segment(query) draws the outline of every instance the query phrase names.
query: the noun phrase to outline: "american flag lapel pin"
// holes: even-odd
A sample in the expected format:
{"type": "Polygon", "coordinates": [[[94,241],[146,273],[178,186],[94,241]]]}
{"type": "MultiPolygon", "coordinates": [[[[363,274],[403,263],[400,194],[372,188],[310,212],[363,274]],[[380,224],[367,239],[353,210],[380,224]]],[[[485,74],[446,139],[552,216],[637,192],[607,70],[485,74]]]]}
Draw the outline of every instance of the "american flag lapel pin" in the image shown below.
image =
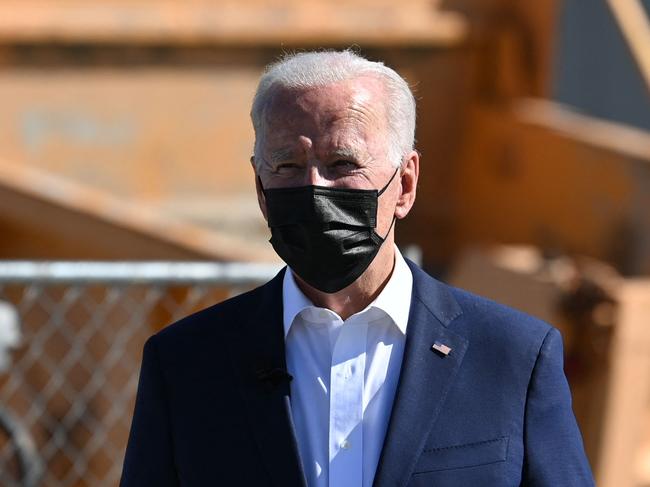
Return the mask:
{"type": "Polygon", "coordinates": [[[453,350],[450,347],[436,340],[431,349],[445,356],[449,355],[449,353],[453,350]]]}

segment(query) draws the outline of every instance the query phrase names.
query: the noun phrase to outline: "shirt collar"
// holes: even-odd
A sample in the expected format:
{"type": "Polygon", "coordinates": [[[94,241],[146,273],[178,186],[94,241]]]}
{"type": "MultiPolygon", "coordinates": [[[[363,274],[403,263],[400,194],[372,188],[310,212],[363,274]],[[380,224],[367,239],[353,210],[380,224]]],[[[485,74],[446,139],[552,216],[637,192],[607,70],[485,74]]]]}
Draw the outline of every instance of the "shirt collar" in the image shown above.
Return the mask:
{"type": "MultiPolygon", "coordinates": [[[[397,247],[395,245],[395,264],[392,274],[384,288],[374,301],[367,306],[360,314],[371,308],[377,308],[386,313],[404,335],[406,331],[410,308],[413,279],[411,271],[397,247]]],[[[287,268],[283,282],[283,320],[285,339],[297,315],[305,309],[315,306],[302,292],[298,287],[293,276],[291,269],[287,268]]]]}
{"type": "Polygon", "coordinates": [[[291,269],[287,267],[283,281],[283,314],[284,336],[286,338],[293,323],[297,315],[303,310],[314,306],[312,302],[306,297],[298,287],[293,276],[291,269]]]}

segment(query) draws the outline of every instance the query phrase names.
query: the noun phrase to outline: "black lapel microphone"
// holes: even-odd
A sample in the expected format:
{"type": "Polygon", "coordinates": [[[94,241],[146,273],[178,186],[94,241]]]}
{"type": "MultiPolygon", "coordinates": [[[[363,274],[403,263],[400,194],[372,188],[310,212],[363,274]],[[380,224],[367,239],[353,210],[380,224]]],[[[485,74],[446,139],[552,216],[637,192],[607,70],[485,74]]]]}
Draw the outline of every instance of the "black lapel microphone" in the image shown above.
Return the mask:
{"type": "Polygon", "coordinates": [[[294,377],[285,370],[276,366],[276,368],[261,368],[256,371],[256,376],[259,382],[269,391],[273,390],[284,384],[289,384],[294,377]]]}

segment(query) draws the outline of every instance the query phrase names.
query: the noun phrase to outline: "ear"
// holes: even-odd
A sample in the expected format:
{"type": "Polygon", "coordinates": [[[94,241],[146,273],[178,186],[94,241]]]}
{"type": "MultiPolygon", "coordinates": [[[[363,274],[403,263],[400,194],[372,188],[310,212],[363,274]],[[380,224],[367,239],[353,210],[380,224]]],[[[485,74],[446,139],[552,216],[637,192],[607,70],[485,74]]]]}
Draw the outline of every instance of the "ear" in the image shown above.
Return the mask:
{"type": "Polygon", "coordinates": [[[265,220],[268,221],[266,203],[264,194],[263,189],[260,178],[257,172],[254,158],[254,154],[250,159],[251,165],[254,173],[255,179],[255,184],[258,204],[265,220]]]}
{"type": "Polygon", "coordinates": [[[415,201],[417,185],[419,173],[419,153],[413,149],[408,155],[402,165],[401,175],[400,173],[401,192],[398,198],[395,211],[395,217],[402,220],[410,211],[415,201]]]}

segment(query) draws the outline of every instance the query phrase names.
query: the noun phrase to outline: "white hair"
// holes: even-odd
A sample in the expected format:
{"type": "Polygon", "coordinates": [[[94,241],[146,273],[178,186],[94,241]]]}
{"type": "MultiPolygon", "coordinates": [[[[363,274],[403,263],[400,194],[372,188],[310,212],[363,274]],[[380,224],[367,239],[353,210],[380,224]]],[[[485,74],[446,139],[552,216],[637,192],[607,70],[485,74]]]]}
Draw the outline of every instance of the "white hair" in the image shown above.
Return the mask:
{"type": "MultiPolygon", "coordinates": [[[[364,76],[372,76],[382,81],[386,92],[385,105],[389,133],[388,148],[388,158],[395,167],[400,166],[405,155],[413,149],[415,140],[416,108],[414,96],[407,82],[392,69],[379,62],[372,62],[349,50],[331,51],[307,52],[287,55],[277,62],[268,66],[259,83],[252,105],[251,116],[255,134],[255,155],[258,155],[265,122],[265,111],[275,89],[306,89],[328,85],[364,76]]],[[[258,164],[256,156],[254,164],[258,164]]]]}

